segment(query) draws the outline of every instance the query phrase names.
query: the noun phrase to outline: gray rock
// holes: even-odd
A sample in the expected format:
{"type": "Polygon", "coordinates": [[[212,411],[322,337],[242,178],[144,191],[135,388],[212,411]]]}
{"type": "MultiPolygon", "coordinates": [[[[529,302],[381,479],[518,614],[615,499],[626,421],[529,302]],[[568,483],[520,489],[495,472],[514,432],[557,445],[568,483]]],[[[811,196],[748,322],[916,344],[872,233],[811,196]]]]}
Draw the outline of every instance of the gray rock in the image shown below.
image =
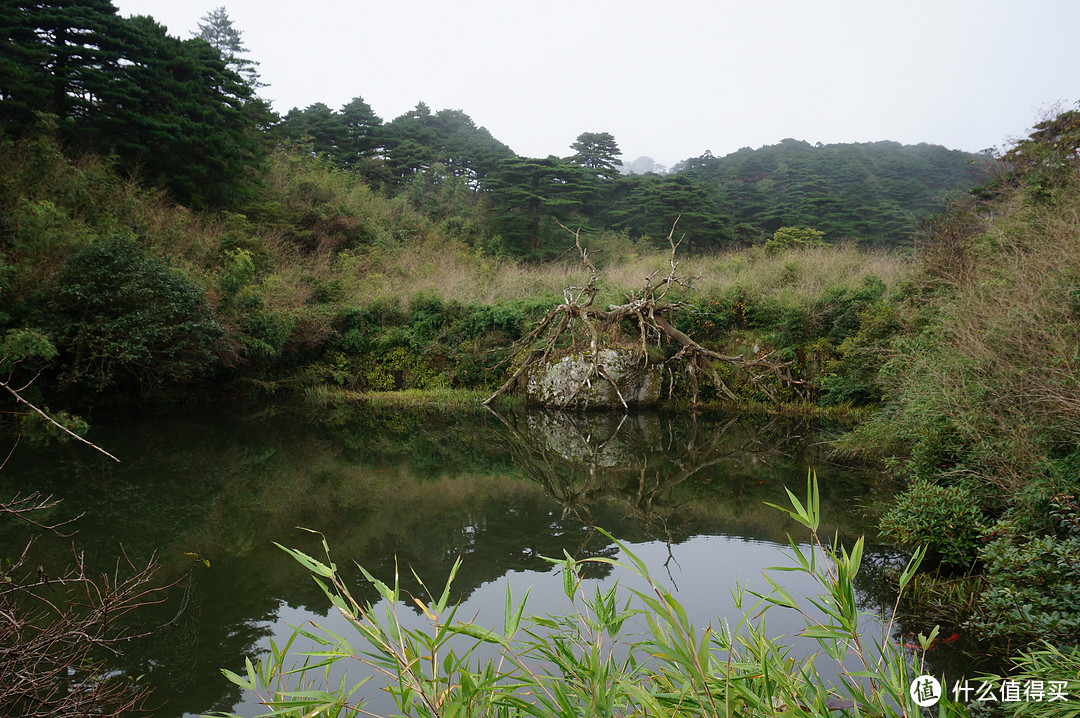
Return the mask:
{"type": "Polygon", "coordinates": [[[651,363],[644,367],[639,355],[631,350],[607,348],[599,350],[599,364],[610,378],[618,385],[618,393],[605,376],[592,373],[592,357],[584,352],[574,353],[531,367],[526,374],[526,402],[531,405],[585,409],[622,408],[620,392],[628,407],[641,407],[654,406],[659,402],[663,379],[663,365],[651,363]]]}

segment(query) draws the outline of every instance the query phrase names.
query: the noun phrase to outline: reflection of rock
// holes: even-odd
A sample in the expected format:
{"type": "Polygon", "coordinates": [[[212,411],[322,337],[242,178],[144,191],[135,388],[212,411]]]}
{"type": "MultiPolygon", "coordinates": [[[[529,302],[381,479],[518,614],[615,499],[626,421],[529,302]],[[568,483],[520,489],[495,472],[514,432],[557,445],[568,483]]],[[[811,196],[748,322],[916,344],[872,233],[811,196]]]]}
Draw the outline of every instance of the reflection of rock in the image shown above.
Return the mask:
{"type": "Polygon", "coordinates": [[[622,408],[619,392],[629,407],[646,407],[658,404],[662,382],[662,364],[643,366],[635,353],[607,348],[599,351],[599,364],[619,388],[618,393],[606,378],[589,375],[592,369],[591,357],[584,353],[574,353],[529,369],[526,382],[526,399],[529,404],[553,407],[586,408],[622,408]]]}
{"type": "Polygon", "coordinates": [[[659,419],[655,414],[641,413],[630,415],[618,415],[610,413],[576,414],[545,411],[527,413],[526,420],[528,441],[536,447],[558,455],[571,462],[610,468],[619,467],[632,468],[641,464],[643,457],[662,450],[662,430],[659,419]]]}

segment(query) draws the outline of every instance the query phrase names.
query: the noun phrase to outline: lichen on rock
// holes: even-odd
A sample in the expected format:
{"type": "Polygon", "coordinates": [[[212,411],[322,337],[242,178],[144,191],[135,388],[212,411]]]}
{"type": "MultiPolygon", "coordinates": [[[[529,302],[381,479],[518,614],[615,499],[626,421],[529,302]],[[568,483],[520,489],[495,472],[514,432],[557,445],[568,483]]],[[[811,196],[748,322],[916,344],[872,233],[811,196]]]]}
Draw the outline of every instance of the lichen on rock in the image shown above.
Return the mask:
{"type": "Polygon", "coordinates": [[[626,349],[604,348],[599,350],[596,360],[586,351],[575,352],[530,366],[526,376],[526,402],[531,405],[578,409],[593,408],[597,409],[654,406],[659,402],[663,380],[663,363],[646,363],[638,352],[626,349]]]}

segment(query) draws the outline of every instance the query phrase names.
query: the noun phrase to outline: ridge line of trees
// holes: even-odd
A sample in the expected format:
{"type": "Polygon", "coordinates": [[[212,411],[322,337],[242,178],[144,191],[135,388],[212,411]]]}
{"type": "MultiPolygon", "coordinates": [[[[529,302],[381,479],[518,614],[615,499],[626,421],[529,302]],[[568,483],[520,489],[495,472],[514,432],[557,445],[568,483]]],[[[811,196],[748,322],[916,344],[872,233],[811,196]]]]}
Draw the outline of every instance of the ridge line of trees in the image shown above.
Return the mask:
{"type": "Polygon", "coordinates": [[[223,6],[208,13],[191,39],[172,38],[151,16],[120,17],[110,0],[12,0],[0,26],[0,119],[4,134],[14,138],[44,131],[58,134],[69,152],[91,151],[112,156],[121,168],[165,189],[178,201],[193,208],[240,209],[258,195],[261,171],[272,147],[284,144],[324,158],[338,168],[358,173],[369,185],[389,195],[404,194],[436,220],[466,214],[486,245],[509,253],[542,258],[564,245],[557,223],[572,223],[586,230],[619,232],[663,244],[667,230],[679,215],[689,251],[699,252],[763,242],[780,227],[803,226],[821,231],[827,242],[853,238],[874,247],[908,244],[922,219],[940,209],[945,194],[969,189],[986,178],[972,167],[978,156],[928,145],[904,146],[889,142],[819,146],[791,139],[756,150],[745,148],[723,158],[708,153],[680,162],[669,174],[620,174],[622,152],[611,133],[590,131],[579,134],[566,157],[522,158],[461,110],[433,110],[424,103],[385,123],[360,96],[336,110],[321,102],[277,117],[256,91],[262,86],[254,63],[223,6]]]}

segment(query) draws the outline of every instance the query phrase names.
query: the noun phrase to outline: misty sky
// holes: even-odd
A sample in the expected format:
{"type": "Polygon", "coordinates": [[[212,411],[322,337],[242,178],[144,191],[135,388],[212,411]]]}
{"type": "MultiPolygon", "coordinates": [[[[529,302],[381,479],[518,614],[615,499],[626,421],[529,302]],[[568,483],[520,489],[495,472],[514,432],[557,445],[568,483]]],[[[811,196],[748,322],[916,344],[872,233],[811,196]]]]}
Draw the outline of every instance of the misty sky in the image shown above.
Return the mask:
{"type": "Polygon", "coordinates": [[[821,143],[893,140],[908,144],[927,142],[970,151],[1007,145],[1053,109],[1073,106],[1080,97],[1080,0],[665,0],[546,0],[528,3],[511,0],[386,0],[377,3],[346,0],[112,0],[122,16],[151,15],[177,36],[188,38],[202,16],[223,3],[268,85],[260,91],[280,113],[320,101],[336,109],[361,95],[386,122],[424,101],[433,109],[460,109],[523,156],[570,155],[569,146],[582,131],[613,133],[626,162],[644,154],[667,166],[709,150],[716,155],[777,142],[788,137],[821,143]]]}

